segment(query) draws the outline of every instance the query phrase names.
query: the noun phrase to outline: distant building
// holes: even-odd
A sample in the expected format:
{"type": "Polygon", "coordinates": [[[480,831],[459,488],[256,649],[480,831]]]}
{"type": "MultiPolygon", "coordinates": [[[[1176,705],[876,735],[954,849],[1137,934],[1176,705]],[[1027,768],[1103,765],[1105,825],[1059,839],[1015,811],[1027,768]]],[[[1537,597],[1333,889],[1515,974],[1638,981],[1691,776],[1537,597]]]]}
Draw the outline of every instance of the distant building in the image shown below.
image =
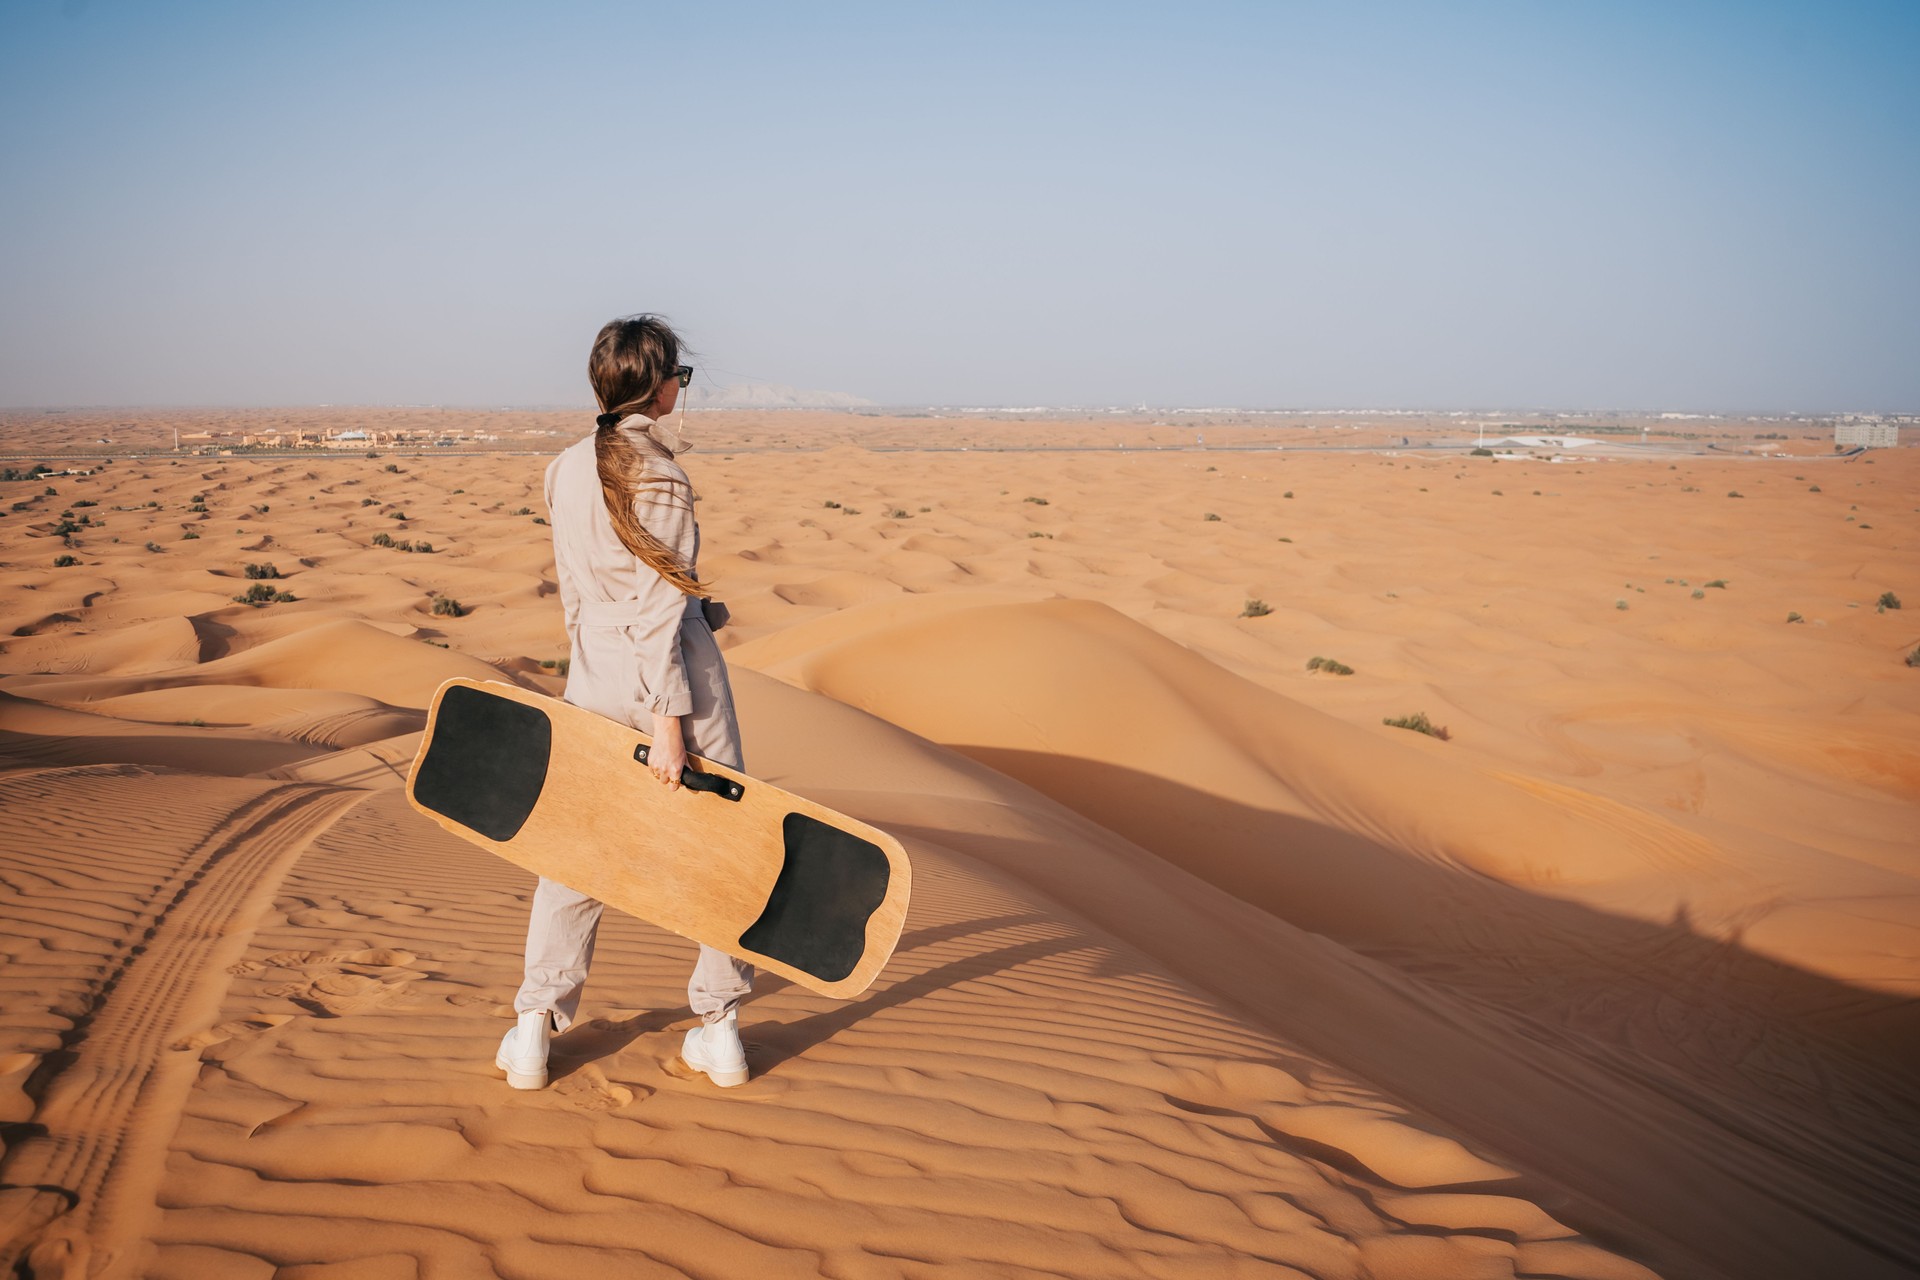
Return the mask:
{"type": "Polygon", "coordinates": [[[1858,446],[1872,448],[1890,448],[1898,446],[1899,425],[1896,421],[1863,415],[1850,415],[1836,421],[1834,429],[1834,442],[1836,446],[1858,446]]]}

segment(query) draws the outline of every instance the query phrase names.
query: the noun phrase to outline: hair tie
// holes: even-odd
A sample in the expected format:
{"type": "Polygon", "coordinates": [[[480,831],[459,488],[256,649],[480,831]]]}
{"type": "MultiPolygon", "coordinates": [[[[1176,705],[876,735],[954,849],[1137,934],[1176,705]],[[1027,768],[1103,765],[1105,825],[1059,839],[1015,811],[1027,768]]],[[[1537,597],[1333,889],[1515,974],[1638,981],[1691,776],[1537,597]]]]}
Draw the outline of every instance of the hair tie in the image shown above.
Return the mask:
{"type": "Polygon", "coordinates": [[[596,423],[598,428],[609,428],[616,427],[621,420],[622,415],[615,413],[604,413],[597,416],[596,423]]]}

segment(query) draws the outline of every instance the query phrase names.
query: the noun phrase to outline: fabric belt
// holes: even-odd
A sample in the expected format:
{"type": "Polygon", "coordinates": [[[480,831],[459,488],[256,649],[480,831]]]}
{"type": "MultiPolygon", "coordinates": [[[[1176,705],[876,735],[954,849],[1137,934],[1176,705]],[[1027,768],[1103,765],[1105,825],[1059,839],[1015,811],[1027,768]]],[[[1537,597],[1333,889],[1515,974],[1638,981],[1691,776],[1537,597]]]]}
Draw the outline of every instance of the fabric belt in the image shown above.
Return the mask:
{"type": "MultiPolygon", "coordinates": [[[[581,600],[567,624],[571,626],[594,628],[615,628],[634,625],[640,622],[640,601],[635,599],[612,601],[581,600]]],[[[682,617],[703,617],[701,597],[687,595],[682,617]]]]}

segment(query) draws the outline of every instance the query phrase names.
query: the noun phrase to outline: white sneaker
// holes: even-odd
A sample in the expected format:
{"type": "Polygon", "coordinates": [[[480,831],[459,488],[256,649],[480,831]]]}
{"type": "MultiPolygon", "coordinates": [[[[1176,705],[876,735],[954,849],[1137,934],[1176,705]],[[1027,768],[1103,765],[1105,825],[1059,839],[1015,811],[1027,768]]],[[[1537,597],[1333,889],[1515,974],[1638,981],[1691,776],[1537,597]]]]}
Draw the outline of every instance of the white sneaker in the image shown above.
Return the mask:
{"type": "Polygon", "coordinates": [[[706,1074],[714,1084],[724,1087],[731,1087],[746,1083],[749,1073],[743,1047],[738,1034],[736,1013],[731,1011],[720,1020],[695,1027],[686,1032],[681,1057],[691,1067],[706,1074]]]}
{"type": "Polygon", "coordinates": [[[521,1013],[515,1026],[506,1032],[497,1054],[495,1065],[506,1073],[509,1086],[519,1090],[543,1089],[548,1081],[547,1061],[553,1026],[551,1011],[537,1010],[521,1013]]]}

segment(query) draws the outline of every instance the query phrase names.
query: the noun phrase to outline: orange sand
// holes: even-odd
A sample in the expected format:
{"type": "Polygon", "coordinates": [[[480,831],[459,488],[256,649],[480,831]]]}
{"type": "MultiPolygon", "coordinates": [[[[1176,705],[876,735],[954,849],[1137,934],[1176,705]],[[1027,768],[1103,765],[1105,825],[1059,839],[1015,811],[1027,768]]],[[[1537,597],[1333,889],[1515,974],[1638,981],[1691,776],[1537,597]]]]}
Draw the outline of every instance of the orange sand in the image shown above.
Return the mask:
{"type": "MultiPolygon", "coordinates": [[[[563,637],[539,495],[544,436],[517,435],[494,454],[119,457],[95,474],[0,484],[0,1258],[37,1276],[261,1277],[1143,1275],[1391,1278],[1901,1276],[1920,1268],[1920,838],[1920,667],[1920,452],[1836,457],[1799,437],[1763,459],[1753,425],[1633,456],[1469,458],[1458,424],[1210,422],[1207,451],[1178,450],[1192,423],[876,419],[834,414],[714,415],[690,469],[701,489],[706,573],[724,596],[750,770],[896,832],[915,858],[916,898],[897,957],[866,997],[842,1005],[767,979],[742,1015],[755,1080],[723,1094],[675,1063],[691,944],[626,918],[606,922],[583,1024],[560,1040],[550,1089],[515,1095],[490,1067],[516,978],[531,878],[419,819],[398,789],[433,686],[463,673],[559,692],[563,637]],[[239,605],[248,563],[276,565],[291,602],[239,605]],[[1446,741],[1380,723],[1418,711],[1449,731],[1446,741]]],[[[13,415],[9,448],[153,447],[178,426],[359,425],[360,417],[296,411],[273,415],[13,415]]],[[[510,434],[572,428],[579,414],[487,418],[510,434]]],[[[439,431],[454,414],[423,409],[372,419],[439,431]]]]}

